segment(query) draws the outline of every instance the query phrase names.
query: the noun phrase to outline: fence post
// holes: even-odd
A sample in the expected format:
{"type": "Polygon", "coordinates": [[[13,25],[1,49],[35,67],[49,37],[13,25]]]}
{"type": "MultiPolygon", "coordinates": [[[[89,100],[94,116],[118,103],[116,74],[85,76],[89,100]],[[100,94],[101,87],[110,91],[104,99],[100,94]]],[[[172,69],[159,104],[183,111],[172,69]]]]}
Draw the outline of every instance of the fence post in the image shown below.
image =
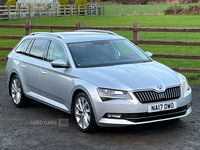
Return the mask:
{"type": "Polygon", "coordinates": [[[19,11],[18,9],[19,13],[19,18],[21,21],[21,5],[20,3],[18,7],[19,11]]]}
{"type": "Polygon", "coordinates": [[[47,5],[47,14],[48,18],[50,18],[50,14],[49,9],[50,5],[48,3],[47,5]]]}
{"type": "Polygon", "coordinates": [[[80,30],[82,26],[82,22],[78,21],[76,23],[77,31],[79,28],[80,30]]]}
{"type": "Polygon", "coordinates": [[[3,10],[4,7],[2,7],[4,6],[0,7],[0,18],[2,17],[3,19],[3,12],[1,10],[3,10]]]}
{"type": "Polygon", "coordinates": [[[87,15],[87,4],[84,4],[84,15],[87,15]]]}
{"type": "Polygon", "coordinates": [[[58,5],[56,5],[56,17],[58,17],[58,5]]]}
{"type": "Polygon", "coordinates": [[[10,11],[10,5],[8,5],[8,20],[10,21],[11,20],[10,11]]]}
{"type": "MultiPolygon", "coordinates": [[[[32,29],[30,28],[25,28],[25,35],[30,35],[28,34],[32,33],[32,29]]],[[[27,26],[31,26],[32,25],[30,20],[26,20],[25,25],[27,26]]]]}
{"type": "MultiPolygon", "coordinates": [[[[140,40],[140,36],[139,31],[133,31],[133,40],[135,41],[139,41],[140,40]]],[[[138,28],[139,26],[139,22],[134,22],[133,26],[134,28],[138,28]]],[[[135,44],[138,46],[139,48],[139,44],[135,44]]]]}
{"type": "Polygon", "coordinates": [[[65,9],[63,10],[64,16],[66,16],[66,12],[65,8],[66,10],[65,3],[63,8],[65,9]]]}
{"type": "Polygon", "coordinates": [[[71,16],[73,16],[73,5],[71,5],[71,16]]]}
{"type": "Polygon", "coordinates": [[[96,15],[98,15],[98,3],[96,3],[96,15]]]}
{"type": "Polygon", "coordinates": [[[39,4],[38,5],[38,17],[41,18],[41,16],[39,4]]]}
{"type": "Polygon", "coordinates": [[[31,18],[31,4],[29,4],[29,18],[31,18]]]}

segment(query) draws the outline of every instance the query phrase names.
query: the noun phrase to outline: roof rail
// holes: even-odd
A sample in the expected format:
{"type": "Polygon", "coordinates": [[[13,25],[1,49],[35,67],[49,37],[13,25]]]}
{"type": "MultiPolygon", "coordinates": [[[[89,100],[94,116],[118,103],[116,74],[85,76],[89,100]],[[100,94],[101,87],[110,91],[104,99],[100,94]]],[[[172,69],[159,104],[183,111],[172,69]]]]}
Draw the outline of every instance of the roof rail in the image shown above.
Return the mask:
{"type": "Polygon", "coordinates": [[[79,30],[75,30],[75,32],[99,32],[106,33],[114,35],[119,35],[111,31],[105,30],[101,30],[87,29],[81,29],[79,30]]]}
{"type": "Polygon", "coordinates": [[[46,32],[32,32],[34,33],[30,33],[29,36],[40,35],[41,34],[48,35],[55,36],[59,38],[63,39],[65,38],[61,35],[57,33],[53,32],[52,33],[46,32]]]}

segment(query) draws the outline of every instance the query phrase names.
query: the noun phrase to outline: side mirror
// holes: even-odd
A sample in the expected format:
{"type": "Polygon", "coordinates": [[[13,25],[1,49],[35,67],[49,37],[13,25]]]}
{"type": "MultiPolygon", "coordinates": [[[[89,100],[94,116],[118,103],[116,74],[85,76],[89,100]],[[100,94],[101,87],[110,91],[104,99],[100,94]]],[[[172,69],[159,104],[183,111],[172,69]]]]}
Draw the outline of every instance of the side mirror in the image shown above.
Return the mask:
{"type": "Polygon", "coordinates": [[[152,57],[154,55],[150,52],[145,52],[145,53],[147,56],[152,57]]]}
{"type": "Polygon", "coordinates": [[[68,62],[63,61],[62,59],[57,59],[59,60],[55,60],[51,62],[52,67],[57,68],[69,68],[68,62]]]}

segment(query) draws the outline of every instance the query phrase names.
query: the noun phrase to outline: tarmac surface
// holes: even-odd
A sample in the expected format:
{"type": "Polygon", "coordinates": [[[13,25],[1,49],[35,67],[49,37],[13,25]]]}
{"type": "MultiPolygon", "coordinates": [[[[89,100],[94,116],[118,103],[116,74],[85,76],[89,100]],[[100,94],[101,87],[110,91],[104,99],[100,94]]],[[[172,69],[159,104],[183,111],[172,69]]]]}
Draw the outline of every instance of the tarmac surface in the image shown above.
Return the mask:
{"type": "Polygon", "coordinates": [[[101,128],[95,133],[88,134],[81,132],[75,124],[70,115],[40,103],[33,101],[30,107],[26,108],[19,108],[15,107],[8,93],[8,90],[6,86],[6,81],[5,74],[1,72],[0,77],[0,149],[3,150],[17,149],[24,150],[38,149],[43,150],[53,150],[57,149],[61,150],[63,149],[68,150],[72,149],[79,150],[91,150],[95,149],[110,150],[124,150],[128,149],[141,150],[200,150],[200,84],[193,84],[191,85],[193,92],[193,99],[192,106],[193,112],[188,116],[181,119],[162,122],[119,128],[101,128]]]}

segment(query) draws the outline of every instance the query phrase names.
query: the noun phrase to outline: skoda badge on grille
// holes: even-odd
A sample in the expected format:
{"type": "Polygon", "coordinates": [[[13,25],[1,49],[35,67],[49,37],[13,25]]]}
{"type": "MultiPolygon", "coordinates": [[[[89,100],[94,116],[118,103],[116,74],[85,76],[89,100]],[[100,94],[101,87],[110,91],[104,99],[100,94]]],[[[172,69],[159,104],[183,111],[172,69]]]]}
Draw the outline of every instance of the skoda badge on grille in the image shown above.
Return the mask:
{"type": "Polygon", "coordinates": [[[160,85],[156,87],[160,88],[158,89],[162,89],[162,86],[160,85]]]}

